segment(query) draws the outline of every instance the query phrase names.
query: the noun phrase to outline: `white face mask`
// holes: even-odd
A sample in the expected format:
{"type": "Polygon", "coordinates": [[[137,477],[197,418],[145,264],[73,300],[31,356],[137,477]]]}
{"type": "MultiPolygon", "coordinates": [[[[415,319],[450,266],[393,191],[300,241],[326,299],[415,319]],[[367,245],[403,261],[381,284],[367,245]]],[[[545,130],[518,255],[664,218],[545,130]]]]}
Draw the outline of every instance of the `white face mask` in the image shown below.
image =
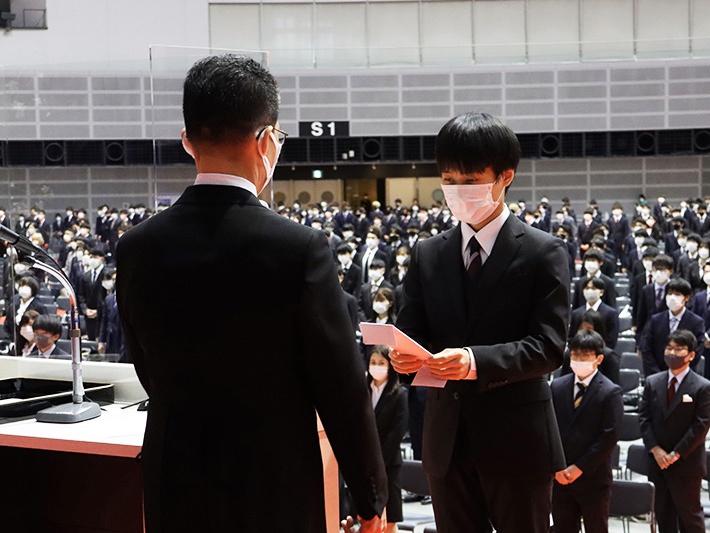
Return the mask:
{"type": "Polygon", "coordinates": [[[30,287],[26,285],[22,285],[24,286],[19,287],[18,292],[21,298],[26,300],[32,296],[32,291],[30,287]]]}
{"type": "Polygon", "coordinates": [[[89,267],[95,270],[101,265],[101,260],[97,258],[90,257],[89,262],[89,267]]]}
{"type": "Polygon", "coordinates": [[[348,239],[353,236],[353,232],[348,230],[343,232],[343,237],[344,239],[348,239]]]}
{"type": "Polygon", "coordinates": [[[647,273],[650,273],[652,270],[652,261],[650,260],[644,260],[643,263],[644,268],[647,273]]]}
{"type": "Polygon", "coordinates": [[[30,343],[34,341],[34,334],[33,329],[31,325],[26,325],[21,327],[20,332],[21,336],[26,339],[30,343]]]}
{"type": "Polygon", "coordinates": [[[493,214],[500,204],[500,200],[493,200],[492,193],[493,183],[488,184],[472,185],[441,185],[447,203],[454,216],[459,220],[475,226],[481,223],[493,214]]]}
{"type": "Polygon", "coordinates": [[[370,365],[368,370],[373,379],[378,381],[382,380],[386,378],[388,374],[388,367],[384,366],[376,365],[370,365]]]}
{"type": "Polygon", "coordinates": [[[687,239],[683,238],[679,238],[678,240],[677,238],[678,245],[682,248],[684,248],[685,247],[687,243],[687,239]]]}
{"type": "Polygon", "coordinates": [[[379,269],[372,269],[368,271],[368,275],[371,282],[377,282],[383,277],[384,273],[384,271],[379,269]]]}
{"type": "Polygon", "coordinates": [[[642,245],[645,239],[644,237],[635,237],[634,239],[635,245],[636,243],[637,248],[640,248],[642,245]]]}
{"type": "Polygon", "coordinates": [[[594,372],[594,361],[586,362],[570,360],[570,367],[574,374],[581,380],[587,377],[594,372]]]}
{"type": "Polygon", "coordinates": [[[666,300],[666,304],[669,310],[674,313],[678,313],[684,305],[684,298],[682,295],[674,294],[667,294],[665,298],[666,300]]]}
{"type": "Polygon", "coordinates": [[[367,238],[366,240],[366,244],[367,248],[371,250],[376,248],[378,246],[378,242],[377,239],[371,238],[367,238]]]}
{"type": "Polygon", "coordinates": [[[710,250],[707,248],[701,248],[698,250],[698,254],[700,258],[704,259],[708,259],[709,256],[710,258],[710,250]]]}
{"type": "Polygon", "coordinates": [[[599,269],[599,264],[595,261],[585,261],[584,265],[587,272],[592,276],[596,274],[599,269]]]}
{"type": "Polygon", "coordinates": [[[112,291],[114,287],[114,281],[112,280],[105,280],[103,281],[102,282],[102,286],[105,290],[110,291],[112,291]]]}
{"type": "Polygon", "coordinates": [[[600,298],[602,292],[598,289],[584,289],[583,294],[586,301],[591,305],[595,304],[600,298]]]}
{"type": "Polygon", "coordinates": [[[338,257],[338,259],[339,263],[344,267],[350,263],[351,259],[350,255],[344,254],[336,256],[338,257]]]}
{"type": "Polygon", "coordinates": [[[403,265],[406,260],[409,257],[405,255],[397,255],[396,257],[396,261],[399,265],[403,265]]]}
{"type": "Polygon", "coordinates": [[[267,155],[262,153],[262,159],[266,175],[266,179],[262,188],[258,192],[258,194],[261,194],[271,180],[282,149],[282,144],[279,143],[272,129],[269,130],[269,134],[272,138],[274,142],[276,153],[273,166],[271,164],[267,155]]]}
{"type": "Polygon", "coordinates": [[[653,272],[653,280],[660,285],[664,285],[668,280],[668,272],[664,271],[657,270],[653,272]]]}
{"type": "Polygon", "coordinates": [[[85,266],[89,266],[91,257],[88,255],[83,255],[82,257],[81,255],[82,264],[85,266]]]}
{"type": "Polygon", "coordinates": [[[706,285],[709,286],[710,286],[710,273],[703,275],[703,280],[706,285]]]}
{"type": "Polygon", "coordinates": [[[380,315],[386,314],[389,309],[389,303],[381,301],[376,301],[374,302],[373,303],[373,308],[374,312],[380,315]]]}
{"type": "Polygon", "coordinates": [[[689,254],[695,254],[695,253],[698,249],[698,243],[694,241],[688,241],[686,245],[686,249],[689,254]]]}
{"type": "Polygon", "coordinates": [[[72,241],[72,237],[69,235],[63,235],[63,241],[66,243],[70,243],[72,241]]]}

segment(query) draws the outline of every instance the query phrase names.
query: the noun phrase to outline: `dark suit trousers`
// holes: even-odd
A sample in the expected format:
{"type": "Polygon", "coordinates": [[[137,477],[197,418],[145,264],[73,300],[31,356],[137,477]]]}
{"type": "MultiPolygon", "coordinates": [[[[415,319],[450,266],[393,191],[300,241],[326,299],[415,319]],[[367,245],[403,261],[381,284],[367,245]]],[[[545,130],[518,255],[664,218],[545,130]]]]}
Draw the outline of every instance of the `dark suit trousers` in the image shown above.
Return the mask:
{"type": "Polygon", "coordinates": [[[605,483],[596,486],[590,483],[584,483],[584,475],[571,485],[561,485],[555,481],[553,486],[552,507],[552,513],[555,533],[578,533],[580,529],[580,518],[584,519],[584,533],[608,533],[608,520],[611,491],[611,484],[605,483]]]}
{"type": "Polygon", "coordinates": [[[694,472],[684,475],[672,471],[673,465],[666,471],[661,471],[651,456],[649,478],[655,485],[656,489],[655,498],[655,510],[659,533],[705,533],[705,524],[704,513],[701,502],[701,489],[702,475],[694,472]]]}
{"type": "Polygon", "coordinates": [[[496,461],[495,457],[475,458],[467,432],[467,423],[460,423],[449,470],[443,479],[428,475],[438,533],[490,533],[494,527],[497,533],[548,533],[550,523],[552,474],[531,474],[524,472],[513,478],[480,471],[475,464],[477,460],[496,461]]]}

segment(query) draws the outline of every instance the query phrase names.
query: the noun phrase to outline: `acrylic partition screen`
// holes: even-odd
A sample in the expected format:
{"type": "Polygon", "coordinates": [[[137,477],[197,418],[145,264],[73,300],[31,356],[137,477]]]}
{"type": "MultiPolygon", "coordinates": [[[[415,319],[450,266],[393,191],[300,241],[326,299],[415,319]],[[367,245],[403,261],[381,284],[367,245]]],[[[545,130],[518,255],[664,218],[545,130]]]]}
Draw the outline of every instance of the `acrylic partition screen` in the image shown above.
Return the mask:
{"type": "MultiPolygon", "coordinates": [[[[151,121],[150,128],[154,151],[154,162],[151,183],[155,210],[161,210],[170,205],[178,198],[184,189],[195,180],[195,167],[192,158],[184,151],[181,141],[181,131],[184,126],[182,115],[182,85],[188,71],[195,62],[207,56],[228,53],[249,56],[268,68],[269,56],[267,52],[255,51],[181,47],[153,45],[150,48],[150,99],[151,121]]],[[[272,183],[261,195],[261,199],[273,206],[272,183]]]]}

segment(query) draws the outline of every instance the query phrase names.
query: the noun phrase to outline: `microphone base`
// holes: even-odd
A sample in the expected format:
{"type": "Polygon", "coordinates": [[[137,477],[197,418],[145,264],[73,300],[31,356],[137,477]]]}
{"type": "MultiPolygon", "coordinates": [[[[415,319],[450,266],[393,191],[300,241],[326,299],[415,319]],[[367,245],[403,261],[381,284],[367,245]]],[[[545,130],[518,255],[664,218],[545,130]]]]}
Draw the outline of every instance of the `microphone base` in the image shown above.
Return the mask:
{"type": "Polygon", "coordinates": [[[81,403],[69,403],[51,407],[37,412],[36,419],[39,422],[62,423],[75,423],[99,417],[101,413],[98,403],[85,401],[81,403]]]}

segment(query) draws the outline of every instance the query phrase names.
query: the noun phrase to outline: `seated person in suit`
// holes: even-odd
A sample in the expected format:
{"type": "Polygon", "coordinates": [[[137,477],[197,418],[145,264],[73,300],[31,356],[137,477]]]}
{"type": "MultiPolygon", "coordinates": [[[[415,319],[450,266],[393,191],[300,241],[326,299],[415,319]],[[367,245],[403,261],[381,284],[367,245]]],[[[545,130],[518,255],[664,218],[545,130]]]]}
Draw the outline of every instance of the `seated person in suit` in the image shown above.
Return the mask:
{"type": "Polygon", "coordinates": [[[665,297],[668,284],[674,272],[673,260],[668,256],[664,254],[660,254],[653,260],[652,267],[652,275],[653,281],[642,288],[638,297],[636,313],[636,339],[638,345],[647,323],[651,316],[657,313],[668,309],[665,297]]]}
{"type": "MultiPolygon", "coordinates": [[[[604,357],[599,366],[599,371],[614,383],[619,384],[620,380],[620,356],[611,348],[605,345],[603,349],[603,355],[604,357]]],[[[590,331],[598,333],[604,339],[606,336],[606,329],[605,320],[599,312],[589,309],[584,312],[580,317],[578,327],[574,331],[574,335],[581,331],[590,331]]],[[[573,373],[570,366],[570,352],[568,348],[565,354],[561,371],[562,376],[573,373]]]]}
{"type": "Polygon", "coordinates": [[[604,293],[602,301],[611,307],[616,309],[616,291],[614,279],[601,273],[601,268],[605,260],[603,252],[597,249],[589,249],[584,256],[584,265],[587,275],[581,278],[576,284],[572,307],[576,308],[584,305],[583,288],[589,278],[600,278],[604,283],[604,293]]]}
{"type": "Polygon", "coordinates": [[[368,370],[368,380],[370,387],[377,428],[388,481],[388,488],[389,498],[386,505],[387,524],[386,533],[394,533],[398,532],[397,523],[403,521],[402,504],[402,489],[400,481],[400,473],[402,462],[400,447],[401,442],[406,433],[408,425],[408,410],[407,389],[400,385],[398,375],[390,363],[389,352],[389,346],[374,346],[370,352],[368,370]]]}
{"type": "Polygon", "coordinates": [[[686,308],[692,292],[690,285],[684,278],[676,278],[667,283],[665,299],[668,309],[653,315],[646,326],[641,338],[639,346],[642,355],[645,377],[668,369],[664,359],[667,336],[677,329],[690,330],[699,342],[694,348],[695,358],[691,365],[694,370],[704,351],[703,341],[705,332],[704,321],[701,317],[686,308]]]}
{"type": "Polygon", "coordinates": [[[34,332],[32,328],[32,325],[38,316],[40,316],[38,312],[34,310],[30,310],[25,312],[19,324],[20,334],[14,346],[14,351],[13,355],[18,356],[27,356],[35,347],[34,332]]]}
{"type": "Polygon", "coordinates": [[[370,266],[368,274],[369,281],[361,286],[359,297],[359,310],[362,321],[374,322],[375,316],[372,305],[375,294],[380,288],[387,288],[393,291],[394,287],[390,283],[385,280],[385,265],[384,261],[378,259],[374,259],[370,266]]]}
{"type": "Polygon", "coordinates": [[[10,305],[6,306],[5,321],[3,326],[8,337],[12,339],[19,339],[20,335],[20,323],[25,312],[31,310],[36,310],[40,315],[47,314],[46,308],[42,302],[36,297],[39,291],[39,282],[30,274],[28,273],[19,278],[16,289],[18,293],[13,296],[10,305]]]}
{"type": "Polygon", "coordinates": [[[584,529],[586,533],[607,533],[612,480],[610,457],[618,440],[623,416],[623,400],[621,388],[598,371],[603,359],[604,343],[602,337],[594,331],[581,330],[570,341],[572,375],[566,375],[554,380],[551,385],[555,411],[568,467],[556,473],[553,488],[552,511],[555,533],[577,533],[580,529],[580,518],[584,518],[584,529]]]}
{"type": "Polygon", "coordinates": [[[593,310],[598,312],[604,321],[606,333],[604,339],[606,346],[613,348],[615,347],[618,339],[619,329],[619,324],[618,311],[604,303],[602,300],[604,293],[604,282],[599,278],[589,278],[583,288],[583,294],[586,304],[573,310],[571,316],[569,338],[573,337],[578,331],[582,316],[587,310],[593,310]]]}
{"type": "Polygon", "coordinates": [[[691,363],[697,356],[694,350],[697,340],[691,332],[679,328],[668,336],[664,354],[668,370],[646,378],[645,386],[639,409],[639,420],[644,444],[649,455],[649,480],[655,484],[655,512],[660,533],[705,533],[705,520],[701,499],[701,484],[706,471],[705,439],[710,427],[710,382],[690,370],[691,363]]]}
{"type": "Polygon", "coordinates": [[[338,262],[342,268],[343,278],[341,286],[345,292],[354,296],[358,294],[361,286],[362,272],[360,267],[352,261],[353,253],[352,247],[349,244],[341,243],[336,250],[338,262]]]}
{"type": "Polygon", "coordinates": [[[35,348],[31,351],[27,357],[54,359],[71,359],[71,355],[58,347],[55,344],[60,337],[62,332],[62,326],[59,317],[51,315],[40,315],[35,320],[32,326],[34,334],[35,348]]]}

